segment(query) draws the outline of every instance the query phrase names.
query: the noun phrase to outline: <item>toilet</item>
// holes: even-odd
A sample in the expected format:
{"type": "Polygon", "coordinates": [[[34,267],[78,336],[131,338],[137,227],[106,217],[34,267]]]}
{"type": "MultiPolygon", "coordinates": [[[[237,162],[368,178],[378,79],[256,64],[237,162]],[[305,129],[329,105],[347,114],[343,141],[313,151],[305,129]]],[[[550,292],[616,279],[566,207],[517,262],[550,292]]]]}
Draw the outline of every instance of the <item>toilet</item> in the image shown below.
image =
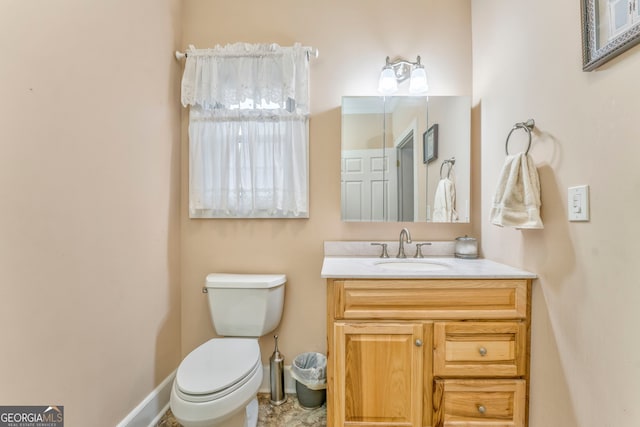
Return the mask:
{"type": "Polygon", "coordinates": [[[223,337],[211,339],[190,352],[179,366],[173,383],[170,400],[171,410],[177,420],[185,427],[255,427],[257,423],[257,393],[262,383],[263,373],[258,338],[274,330],[280,322],[283,309],[286,276],[282,274],[261,275],[247,274],[227,274],[213,273],[206,276],[206,289],[212,322],[217,333],[223,337]]]}

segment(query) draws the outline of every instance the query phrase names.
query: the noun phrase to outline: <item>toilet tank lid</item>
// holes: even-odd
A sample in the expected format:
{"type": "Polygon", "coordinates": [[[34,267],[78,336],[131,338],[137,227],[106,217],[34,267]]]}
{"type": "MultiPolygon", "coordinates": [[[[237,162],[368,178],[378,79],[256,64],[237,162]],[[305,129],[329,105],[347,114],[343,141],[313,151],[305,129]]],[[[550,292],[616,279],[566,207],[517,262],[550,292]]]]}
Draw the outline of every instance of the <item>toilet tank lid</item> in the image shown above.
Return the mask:
{"type": "Polygon", "coordinates": [[[282,274],[238,274],[216,273],[207,274],[206,281],[206,288],[269,288],[276,287],[285,283],[286,281],[286,275],[282,274]]]}

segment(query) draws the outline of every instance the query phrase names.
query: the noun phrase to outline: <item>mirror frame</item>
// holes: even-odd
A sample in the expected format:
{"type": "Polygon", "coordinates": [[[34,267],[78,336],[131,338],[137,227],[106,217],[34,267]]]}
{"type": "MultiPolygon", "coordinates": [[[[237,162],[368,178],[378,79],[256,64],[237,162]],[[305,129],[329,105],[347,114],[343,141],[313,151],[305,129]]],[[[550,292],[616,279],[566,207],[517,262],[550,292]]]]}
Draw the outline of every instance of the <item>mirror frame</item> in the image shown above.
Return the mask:
{"type": "Polygon", "coordinates": [[[602,47],[598,47],[598,23],[597,4],[599,0],[581,0],[582,24],[582,45],[583,71],[592,71],[610,60],[640,43],[640,22],[612,39],[602,47]]]}

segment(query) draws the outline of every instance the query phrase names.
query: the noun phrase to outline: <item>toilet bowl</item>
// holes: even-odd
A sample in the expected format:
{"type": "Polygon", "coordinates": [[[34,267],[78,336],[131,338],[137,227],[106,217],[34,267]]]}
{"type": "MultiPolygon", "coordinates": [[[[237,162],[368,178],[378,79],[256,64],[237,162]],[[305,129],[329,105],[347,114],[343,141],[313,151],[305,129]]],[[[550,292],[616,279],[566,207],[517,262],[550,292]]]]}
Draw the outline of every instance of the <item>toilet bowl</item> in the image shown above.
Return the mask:
{"type": "Polygon", "coordinates": [[[185,427],[255,427],[257,422],[257,393],[262,383],[263,375],[258,337],[272,331],[280,322],[283,307],[285,275],[249,275],[209,274],[206,281],[206,286],[211,314],[215,329],[223,337],[210,339],[187,355],[178,368],[171,391],[170,406],[174,416],[185,427]]]}
{"type": "Polygon", "coordinates": [[[171,392],[171,408],[177,420],[186,427],[218,426],[223,427],[244,427],[246,422],[246,407],[255,398],[263,379],[260,352],[257,340],[249,338],[215,338],[208,341],[190,353],[179,366],[171,392]]]}

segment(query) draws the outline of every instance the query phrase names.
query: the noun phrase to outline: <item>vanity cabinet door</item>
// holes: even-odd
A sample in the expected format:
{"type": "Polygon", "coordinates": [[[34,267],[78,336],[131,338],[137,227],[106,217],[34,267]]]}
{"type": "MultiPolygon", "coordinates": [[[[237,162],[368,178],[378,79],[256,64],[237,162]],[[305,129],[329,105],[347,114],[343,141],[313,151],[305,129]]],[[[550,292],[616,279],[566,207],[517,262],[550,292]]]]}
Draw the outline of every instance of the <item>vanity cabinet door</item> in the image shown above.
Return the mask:
{"type": "MultiPolygon", "coordinates": [[[[334,371],[333,406],[335,427],[356,426],[360,427],[403,426],[420,427],[424,425],[422,420],[431,420],[430,406],[426,410],[430,412],[423,417],[423,402],[425,387],[425,353],[431,353],[431,324],[417,323],[377,323],[335,322],[334,327],[334,371]]],[[[430,377],[430,366],[427,370],[430,377]]]]}

